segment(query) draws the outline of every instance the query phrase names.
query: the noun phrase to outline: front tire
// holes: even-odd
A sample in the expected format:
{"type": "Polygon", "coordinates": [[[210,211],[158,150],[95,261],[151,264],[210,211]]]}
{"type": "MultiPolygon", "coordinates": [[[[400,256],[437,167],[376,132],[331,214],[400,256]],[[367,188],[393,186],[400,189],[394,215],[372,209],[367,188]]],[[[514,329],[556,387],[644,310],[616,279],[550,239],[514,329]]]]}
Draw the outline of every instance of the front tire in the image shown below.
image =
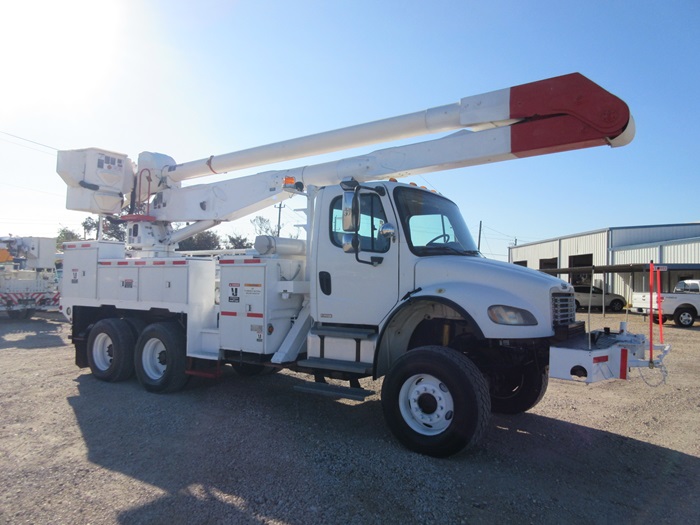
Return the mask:
{"type": "Polygon", "coordinates": [[[177,324],[173,322],[159,322],[147,326],[142,332],[137,342],[134,359],[136,374],[141,385],[149,392],[163,393],[178,391],[184,387],[189,377],[186,373],[187,364],[185,338],[184,330],[177,324]]]}
{"type": "Polygon", "coordinates": [[[491,381],[491,405],[493,413],[516,414],[524,412],[535,406],[543,398],[548,386],[549,370],[546,365],[542,370],[534,363],[525,366],[516,368],[493,377],[491,381]]]}
{"type": "Polygon", "coordinates": [[[396,361],[383,381],[381,400],[385,419],[391,431],[402,444],[411,450],[434,457],[447,457],[479,442],[485,434],[490,416],[490,401],[487,382],[475,364],[465,356],[453,350],[436,346],[426,346],[409,351],[396,361]]]}
{"type": "Polygon", "coordinates": [[[130,378],[134,372],[133,361],[134,349],[136,340],[130,327],[123,319],[105,318],[97,322],[90,331],[87,346],[88,364],[93,375],[98,379],[109,382],[123,381],[130,378]]]}
{"type": "Polygon", "coordinates": [[[674,314],[673,318],[676,325],[680,327],[687,328],[692,327],[694,323],[695,319],[695,312],[690,309],[685,308],[683,309],[678,309],[674,314]]]}

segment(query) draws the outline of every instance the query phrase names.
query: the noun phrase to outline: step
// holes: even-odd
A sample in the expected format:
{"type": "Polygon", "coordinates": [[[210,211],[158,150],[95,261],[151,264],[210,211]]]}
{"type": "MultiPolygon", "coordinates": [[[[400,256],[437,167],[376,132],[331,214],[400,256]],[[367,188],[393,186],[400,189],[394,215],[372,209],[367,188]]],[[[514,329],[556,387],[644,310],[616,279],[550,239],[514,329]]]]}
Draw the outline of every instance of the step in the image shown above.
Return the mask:
{"type": "Polygon", "coordinates": [[[364,389],[324,383],[308,383],[303,385],[297,385],[293,387],[295,391],[320,395],[331,397],[341,398],[364,401],[366,397],[374,394],[374,391],[364,389]]]}
{"type": "Polygon", "coordinates": [[[373,364],[371,363],[339,360],[335,359],[319,358],[312,357],[307,359],[298,361],[297,365],[301,367],[352,373],[364,375],[372,374],[373,364]]]}
{"type": "Polygon", "coordinates": [[[377,334],[376,330],[364,328],[340,327],[326,327],[322,326],[320,327],[315,327],[310,330],[310,334],[313,335],[339,338],[346,339],[368,339],[377,334]]]}

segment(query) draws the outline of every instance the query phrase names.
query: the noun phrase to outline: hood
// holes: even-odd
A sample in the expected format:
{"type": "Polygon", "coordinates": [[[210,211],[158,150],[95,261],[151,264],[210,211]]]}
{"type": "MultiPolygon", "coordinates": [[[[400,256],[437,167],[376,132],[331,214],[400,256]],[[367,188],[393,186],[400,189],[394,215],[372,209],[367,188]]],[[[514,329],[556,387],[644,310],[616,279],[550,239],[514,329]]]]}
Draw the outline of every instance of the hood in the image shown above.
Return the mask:
{"type": "Polygon", "coordinates": [[[552,293],[573,293],[573,287],[564,281],[544,273],[512,264],[477,257],[461,256],[424,257],[415,263],[415,278],[414,289],[422,289],[412,297],[427,296],[440,297],[459,305],[472,317],[486,338],[506,339],[548,337],[553,334],[553,314],[552,293]],[[536,320],[536,325],[509,325],[497,324],[488,317],[489,307],[498,305],[512,307],[529,312],[536,320]]]}
{"type": "Polygon", "coordinates": [[[556,288],[561,292],[573,292],[573,287],[565,281],[539,271],[513,264],[479,257],[459,256],[422,257],[415,265],[415,287],[423,287],[432,283],[451,282],[470,283],[482,285],[489,284],[508,290],[519,290],[523,292],[556,288]]]}

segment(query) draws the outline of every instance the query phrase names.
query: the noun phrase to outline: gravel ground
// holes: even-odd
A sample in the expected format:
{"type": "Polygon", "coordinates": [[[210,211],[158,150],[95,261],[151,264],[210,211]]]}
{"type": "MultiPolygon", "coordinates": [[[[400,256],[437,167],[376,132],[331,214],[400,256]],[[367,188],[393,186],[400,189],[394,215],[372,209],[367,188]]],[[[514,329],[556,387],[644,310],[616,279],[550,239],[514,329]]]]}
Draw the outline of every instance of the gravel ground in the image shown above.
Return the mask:
{"type": "MultiPolygon", "coordinates": [[[[700,327],[687,330],[664,325],[666,340],[674,346],[667,360],[668,378],[663,384],[659,370],[632,371],[631,380],[590,385],[553,380],[543,401],[527,414],[493,417],[484,445],[444,460],[421,456],[401,448],[384,423],[378,395],[362,403],[296,393],[292,388],[304,378],[288,372],[248,379],[232,373],[217,381],[194,378],[183,392],[167,395],[148,394],[133,380],[113,385],[95,380],[88,371],[75,368],[66,325],[57,314],[43,314],[27,322],[0,318],[0,524],[158,523],[177,524],[241,523],[246,524],[499,523],[700,523],[700,390],[697,385],[700,327]]],[[[623,314],[594,315],[593,327],[618,326],[623,314]]],[[[642,319],[631,315],[630,331],[648,331],[642,319]]],[[[379,392],[380,382],[364,380],[363,386],[379,392]]]]}

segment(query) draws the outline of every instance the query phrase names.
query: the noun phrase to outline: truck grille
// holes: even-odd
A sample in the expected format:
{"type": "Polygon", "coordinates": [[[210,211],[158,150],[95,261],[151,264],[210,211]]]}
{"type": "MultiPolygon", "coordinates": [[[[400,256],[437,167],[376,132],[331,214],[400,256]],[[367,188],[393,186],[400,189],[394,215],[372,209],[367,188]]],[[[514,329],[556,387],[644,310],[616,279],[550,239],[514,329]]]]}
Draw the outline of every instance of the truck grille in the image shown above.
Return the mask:
{"type": "Polygon", "coordinates": [[[552,300],[553,328],[560,326],[567,326],[575,322],[576,311],[574,293],[552,293],[552,300]]]}

